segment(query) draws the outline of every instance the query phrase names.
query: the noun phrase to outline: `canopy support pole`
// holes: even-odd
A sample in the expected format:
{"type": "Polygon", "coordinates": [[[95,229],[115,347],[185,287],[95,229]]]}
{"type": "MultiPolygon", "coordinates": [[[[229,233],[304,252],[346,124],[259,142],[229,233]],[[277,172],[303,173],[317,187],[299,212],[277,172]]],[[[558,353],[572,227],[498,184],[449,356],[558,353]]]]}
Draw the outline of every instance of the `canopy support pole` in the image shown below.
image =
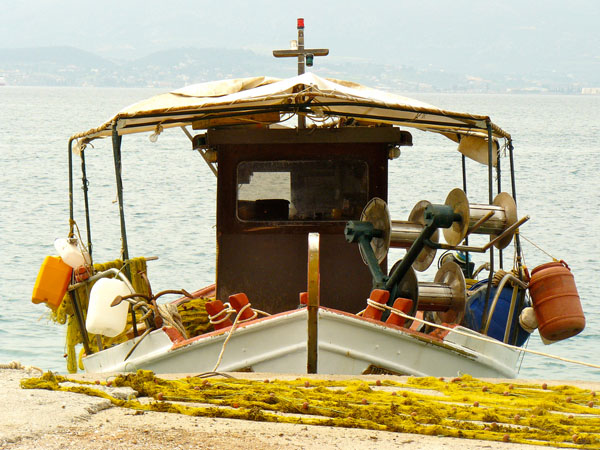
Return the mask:
{"type": "MultiPolygon", "coordinates": [[[[76,290],[72,290],[69,294],[72,302],[76,320],[82,337],[82,344],[87,355],[91,355],[92,353],[89,343],[88,335],[86,330],[82,311],[76,290]]],[[[72,237],[73,233],[74,216],[73,197],[73,169],[72,146],[72,139],[69,139],[68,146],[69,181],[69,198],[70,220],[70,228],[69,237],[72,237]]],[[[74,281],[74,276],[72,273],[71,285],[74,281]]]]}
{"type": "MultiPolygon", "coordinates": [[[[513,200],[517,203],[514,159],[513,152],[514,148],[512,143],[512,139],[508,139],[508,144],[510,168],[511,185],[513,200]]],[[[518,277],[524,282],[524,274],[522,268],[523,267],[522,260],[522,251],[520,241],[520,237],[518,228],[515,233],[516,264],[519,271],[518,277]]],[[[523,288],[519,294],[517,309],[519,312],[523,309],[525,301],[525,291],[523,288]]],[[[516,344],[518,327],[515,326],[509,341],[516,344]]]]}
{"type": "MultiPolygon", "coordinates": [[[[497,184],[497,192],[498,194],[502,192],[501,183],[501,163],[500,150],[500,146],[498,146],[497,155],[497,164],[496,168],[497,184]]],[[[503,270],[503,250],[499,248],[499,268],[503,270]]]]}
{"type": "Polygon", "coordinates": [[[89,208],[88,187],[88,182],[86,174],[85,154],[85,150],[83,148],[81,151],[81,159],[82,181],[82,187],[84,195],[85,214],[86,220],[87,247],[88,253],[92,259],[92,244],[91,233],[90,212],[89,208]]]}
{"type": "Polygon", "coordinates": [[[72,237],[73,231],[74,216],[73,195],[73,168],[72,145],[73,139],[71,138],[68,142],[68,155],[69,177],[69,216],[70,220],[69,225],[70,226],[69,233],[69,237],[72,237]]]}
{"type": "MultiPolygon", "coordinates": [[[[122,248],[122,256],[124,263],[129,260],[128,245],[127,240],[125,220],[124,214],[123,199],[122,167],[121,162],[121,144],[122,138],[118,133],[117,126],[118,122],[116,120],[112,126],[112,140],[114,161],[118,200],[119,206],[122,248]]],[[[127,266],[125,270],[129,279],[131,280],[130,268],[127,266]]]]}
{"type": "MultiPolygon", "coordinates": [[[[462,172],[463,190],[466,196],[467,194],[467,189],[466,156],[462,153],[462,172]]],[[[472,278],[473,272],[469,263],[469,251],[465,251],[466,269],[467,274],[465,274],[467,278],[472,278]]],[[[469,245],[468,233],[465,237],[465,247],[469,245]]]]}
{"type": "MultiPolygon", "coordinates": [[[[118,121],[115,121],[112,126],[112,138],[114,162],[119,206],[121,232],[122,246],[122,256],[125,274],[129,280],[132,280],[130,267],[128,263],[129,259],[128,247],[125,222],[123,202],[122,166],[121,163],[121,147],[122,137],[118,133],[118,121]]],[[[135,311],[133,309],[132,305],[130,305],[130,311],[132,318],[132,325],[134,337],[138,336],[135,311]]]]}
{"type": "MultiPolygon", "coordinates": [[[[493,138],[492,125],[490,120],[487,120],[488,144],[488,189],[489,205],[493,204],[493,138]]],[[[489,303],[491,293],[494,268],[494,255],[493,246],[490,249],[490,266],[489,275],[484,306],[482,314],[482,319],[480,332],[486,328],[489,303]]]]}

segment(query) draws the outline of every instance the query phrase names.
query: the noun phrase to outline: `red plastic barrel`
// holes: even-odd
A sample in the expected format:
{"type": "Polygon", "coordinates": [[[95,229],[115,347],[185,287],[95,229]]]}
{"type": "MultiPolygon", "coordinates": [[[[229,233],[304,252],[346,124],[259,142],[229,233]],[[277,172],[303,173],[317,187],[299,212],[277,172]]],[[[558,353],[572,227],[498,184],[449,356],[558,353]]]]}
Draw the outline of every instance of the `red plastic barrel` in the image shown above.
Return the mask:
{"type": "Polygon", "coordinates": [[[537,267],[531,272],[531,279],[529,285],[529,289],[534,309],[538,322],[538,328],[541,336],[548,340],[555,341],[563,340],[578,334],[585,328],[585,319],[573,275],[564,261],[545,263],[537,267]]]}

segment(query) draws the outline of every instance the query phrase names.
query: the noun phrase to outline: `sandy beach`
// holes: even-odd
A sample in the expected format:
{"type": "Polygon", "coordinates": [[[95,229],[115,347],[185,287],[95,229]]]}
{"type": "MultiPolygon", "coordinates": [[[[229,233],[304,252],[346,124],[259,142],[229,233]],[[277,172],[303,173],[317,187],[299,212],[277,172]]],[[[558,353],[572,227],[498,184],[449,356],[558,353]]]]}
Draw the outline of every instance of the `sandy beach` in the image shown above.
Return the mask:
{"type": "MultiPolygon", "coordinates": [[[[138,449],[266,449],[371,449],[375,448],[430,449],[529,449],[537,447],[529,445],[428,436],[380,431],[235,420],[185,416],[167,413],[137,411],[113,406],[109,400],[75,393],[54,391],[21,389],[19,383],[22,377],[40,376],[39,371],[32,369],[0,369],[0,388],[5,393],[0,408],[0,448],[9,450],[34,449],[56,450],[69,448],[97,450],[138,449]]],[[[600,383],[568,383],[591,389],[599,389],[600,383]]],[[[93,375],[78,375],[82,378],[92,379],[93,375]]]]}

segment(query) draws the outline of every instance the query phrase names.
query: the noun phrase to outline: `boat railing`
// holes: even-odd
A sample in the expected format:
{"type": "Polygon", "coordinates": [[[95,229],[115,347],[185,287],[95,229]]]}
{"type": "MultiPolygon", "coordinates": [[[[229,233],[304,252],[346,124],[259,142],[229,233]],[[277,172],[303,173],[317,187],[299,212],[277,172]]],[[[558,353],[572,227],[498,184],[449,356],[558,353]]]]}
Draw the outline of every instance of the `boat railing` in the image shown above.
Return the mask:
{"type": "Polygon", "coordinates": [[[126,276],[121,270],[115,268],[111,268],[104,271],[98,272],[87,279],[83,281],[73,284],[69,286],[68,291],[73,291],[80,287],[103,278],[118,278],[125,283],[131,292],[136,292],[129,280],[126,276]]]}
{"type": "Polygon", "coordinates": [[[503,342],[507,343],[512,325],[512,322],[518,294],[519,288],[524,289],[528,289],[528,284],[521,280],[512,273],[506,273],[502,278],[498,285],[493,299],[491,304],[482,334],[487,335],[491,321],[497,305],[500,295],[506,284],[510,280],[513,284],[513,293],[511,299],[504,335],[503,342]]]}

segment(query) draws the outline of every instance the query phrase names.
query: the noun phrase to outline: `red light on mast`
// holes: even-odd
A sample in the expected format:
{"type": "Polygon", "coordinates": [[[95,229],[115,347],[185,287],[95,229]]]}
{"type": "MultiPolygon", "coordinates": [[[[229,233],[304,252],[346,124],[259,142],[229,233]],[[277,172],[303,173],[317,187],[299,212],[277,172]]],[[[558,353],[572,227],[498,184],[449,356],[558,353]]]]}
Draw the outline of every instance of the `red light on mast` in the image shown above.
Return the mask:
{"type": "Polygon", "coordinates": [[[304,27],[304,18],[298,18],[297,21],[297,28],[299,29],[303,29],[304,27]]]}

